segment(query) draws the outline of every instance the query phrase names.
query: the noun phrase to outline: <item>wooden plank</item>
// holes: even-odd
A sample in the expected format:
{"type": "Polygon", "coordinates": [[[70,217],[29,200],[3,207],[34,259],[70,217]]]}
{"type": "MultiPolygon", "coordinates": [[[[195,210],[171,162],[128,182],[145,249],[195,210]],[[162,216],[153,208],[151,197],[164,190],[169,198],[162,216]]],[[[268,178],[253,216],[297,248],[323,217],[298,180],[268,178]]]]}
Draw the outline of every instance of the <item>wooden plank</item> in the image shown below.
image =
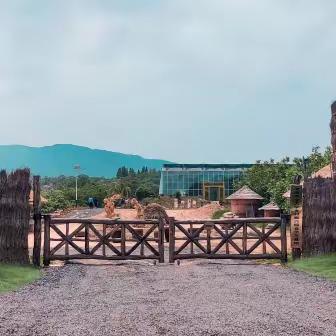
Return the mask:
{"type": "MultiPolygon", "coordinates": [[[[84,252],[83,249],[82,249],[71,240],[71,236],[70,234],[70,238],[65,236],[62,231],[59,230],[54,224],[50,224],[50,228],[52,228],[58,235],[64,239],[64,245],[67,242],[75,249],[80,253],[85,254],[85,250],[84,252]]],[[[56,249],[55,247],[51,252],[50,254],[54,254],[56,249]]]]}
{"type": "Polygon", "coordinates": [[[165,225],[163,218],[161,218],[159,219],[158,230],[159,234],[158,235],[158,243],[159,259],[159,263],[164,263],[164,239],[165,229],[164,225],[165,225]]]}
{"type": "Polygon", "coordinates": [[[221,248],[224,244],[229,243],[238,251],[241,251],[236,244],[232,241],[233,236],[241,229],[244,223],[243,222],[236,225],[236,226],[228,235],[224,235],[221,231],[217,226],[214,227],[217,232],[222,236],[222,240],[212,252],[214,254],[216,254],[221,248]],[[237,249],[238,247],[238,250],[237,249]]]}
{"type": "Polygon", "coordinates": [[[248,260],[267,259],[281,259],[282,255],[280,254],[248,254],[244,255],[240,254],[209,254],[200,253],[198,254],[180,254],[177,259],[225,259],[244,260],[248,260]]]}
{"type": "MultiPolygon", "coordinates": [[[[68,256],[69,256],[69,245],[68,240],[65,244],[65,255],[68,256]]],[[[66,223],[66,237],[69,237],[69,223],[66,223]]]]}
{"type": "MultiPolygon", "coordinates": [[[[277,224],[272,228],[261,238],[249,249],[248,249],[247,253],[250,254],[259,246],[262,241],[266,239],[275,231],[279,228],[279,224],[277,224]]],[[[280,250],[277,247],[275,248],[278,250],[280,250]]]]}
{"type": "MultiPolygon", "coordinates": [[[[193,254],[194,252],[194,243],[192,242],[190,242],[190,253],[193,254]]],[[[191,235],[194,235],[193,226],[192,222],[191,224],[190,222],[190,231],[189,231],[191,235]]]]}
{"type": "MultiPolygon", "coordinates": [[[[102,250],[103,256],[106,256],[106,247],[105,240],[102,247],[102,250]]],[[[103,224],[103,237],[107,236],[106,235],[106,224],[103,224]]]]}
{"type": "Polygon", "coordinates": [[[190,223],[197,224],[204,224],[205,222],[210,223],[217,224],[240,224],[245,222],[250,223],[281,223],[281,218],[279,217],[257,217],[255,218],[241,218],[231,219],[211,220],[180,220],[176,221],[176,224],[185,225],[189,225],[190,223]]]}
{"type": "Polygon", "coordinates": [[[88,255],[90,254],[90,242],[89,231],[89,227],[90,223],[85,223],[85,254],[88,255]]]}
{"type": "MultiPolygon", "coordinates": [[[[148,249],[152,251],[152,253],[157,254],[161,252],[156,250],[153,246],[148,243],[147,239],[151,233],[155,230],[157,225],[153,224],[151,228],[142,236],[141,236],[137,233],[135,229],[134,229],[128,224],[124,225],[128,230],[136,239],[136,244],[128,251],[127,251],[126,255],[131,255],[143,242],[147,247],[148,249]]],[[[158,245],[160,245],[159,240],[160,242],[160,227],[159,229],[158,245]]],[[[162,238],[161,236],[162,242],[163,245],[163,238],[164,232],[162,232],[162,238]]]]}
{"type": "Polygon", "coordinates": [[[282,262],[286,262],[288,261],[287,250],[287,242],[286,221],[285,217],[283,215],[281,225],[281,239],[282,237],[281,244],[281,252],[282,256],[281,260],[282,262]]]}
{"type": "Polygon", "coordinates": [[[50,226],[51,216],[49,215],[45,215],[44,218],[44,251],[43,260],[44,266],[49,266],[50,262],[50,226]]]}
{"type": "Polygon", "coordinates": [[[169,217],[169,263],[174,263],[175,247],[175,220],[173,217],[169,217]]]}
{"type": "Polygon", "coordinates": [[[206,230],[207,246],[207,254],[211,254],[211,228],[210,226],[206,226],[206,230]]]}
{"type": "MultiPolygon", "coordinates": [[[[78,233],[84,228],[84,224],[82,224],[76,229],[66,238],[64,234],[61,231],[61,239],[51,239],[49,238],[50,241],[59,241],[61,242],[50,251],[50,255],[54,254],[54,253],[66,244],[69,240],[76,241],[83,241],[84,243],[84,239],[74,239],[73,237],[78,233]]],[[[50,224],[49,226],[50,228],[55,225],[54,224],[50,224]]],[[[52,220],[49,222],[52,223],[52,220]]],[[[57,230],[57,227],[56,228],[57,230]]]]}
{"type": "Polygon", "coordinates": [[[115,255],[113,256],[92,255],[79,254],[76,254],[68,256],[62,255],[55,255],[50,257],[50,260],[62,260],[60,261],[67,260],[81,260],[79,259],[86,260],[159,260],[159,256],[153,255],[147,255],[143,256],[143,257],[138,255],[120,256],[115,255]]]}
{"type": "Polygon", "coordinates": [[[52,220],[52,224],[58,225],[63,224],[66,222],[78,224],[84,224],[88,223],[112,225],[127,224],[142,226],[145,224],[157,224],[160,222],[157,220],[126,220],[98,219],[92,219],[84,218],[86,219],[74,218],[53,218],[52,220]]]}
{"type": "MultiPolygon", "coordinates": [[[[194,242],[197,247],[202,251],[205,253],[206,253],[206,249],[198,242],[198,240],[188,233],[186,229],[176,221],[175,222],[175,227],[176,227],[185,235],[187,239],[185,243],[176,251],[175,255],[178,255],[190,242],[194,242]]],[[[203,220],[203,224],[194,235],[197,236],[204,230],[204,222],[203,220]]]]}
{"type": "Polygon", "coordinates": [[[41,253],[41,223],[42,219],[41,210],[41,197],[40,180],[40,176],[34,176],[33,179],[33,206],[34,228],[34,236],[33,259],[33,264],[38,267],[40,267],[41,253]]]}
{"type": "MultiPolygon", "coordinates": [[[[269,244],[275,252],[280,253],[281,253],[280,249],[272,242],[273,238],[274,237],[267,236],[265,232],[264,236],[258,229],[251,225],[249,225],[250,229],[251,229],[258,235],[259,239],[258,241],[259,245],[262,243],[269,244]]],[[[281,241],[281,236],[280,239],[281,241]]],[[[276,225],[278,225],[277,223],[276,225]]],[[[277,228],[276,229],[277,231],[277,228]]]]}
{"type": "Polygon", "coordinates": [[[247,224],[248,223],[244,222],[243,227],[243,235],[242,248],[243,252],[242,254],[246,255],[247,249],[247,224]]]}
{"type": "Polygon", "coordinates": [[[124,257],[126,256],[126,229],[125,224],[126,226],[125,221],[124,223],[120,225],[121,233],[121,256],[124,257]]]}
{"type": "MultiPolygon", "coordinates": [[[[267,241],[263,240],[262,245],[263,254],[266,254],[266,242],[267,241]]],[[[266,224],[263,224],[262,229],[262,236],[265,236],[265,228],[266,224]]]]}

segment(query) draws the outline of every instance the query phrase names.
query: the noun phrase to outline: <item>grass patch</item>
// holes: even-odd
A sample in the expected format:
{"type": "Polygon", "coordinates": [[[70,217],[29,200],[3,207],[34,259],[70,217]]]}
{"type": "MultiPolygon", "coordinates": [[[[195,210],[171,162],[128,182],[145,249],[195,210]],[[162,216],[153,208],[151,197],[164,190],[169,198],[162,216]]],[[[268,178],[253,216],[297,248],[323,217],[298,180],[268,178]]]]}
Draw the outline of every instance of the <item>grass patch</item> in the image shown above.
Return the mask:
{"type": "Polygon", "coordinates": [[[34,281],[40,278],[40,269],[30,266],[13,265],[7,264],[0,264],[0,292],[7,292],[18,288],[26,284],[34,281]]]}
{"type": "Polygon", "coordinates": [[[225,213],[231,211],[228,209],[225,209],[221,210],[216,210],[212,215],[212,219],[215,220],[221,219],[224,214],[225,213]]]}
{"type": "Polygon", "coordinates": [[[296,270],[301,271],[308,273],[312,275],[318,276],[333,280],[336,280],[336,253],[331,254],[299,259],[289,263],[289,266],[296,270]]]}

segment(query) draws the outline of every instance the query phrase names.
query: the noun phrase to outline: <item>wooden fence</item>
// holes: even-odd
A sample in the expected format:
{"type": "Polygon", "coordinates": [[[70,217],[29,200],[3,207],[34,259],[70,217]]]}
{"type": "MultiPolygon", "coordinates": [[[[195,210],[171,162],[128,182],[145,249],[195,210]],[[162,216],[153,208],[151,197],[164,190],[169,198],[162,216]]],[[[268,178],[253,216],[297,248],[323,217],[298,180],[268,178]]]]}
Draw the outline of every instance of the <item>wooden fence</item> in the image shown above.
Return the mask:
{"type": "Polygon", "coordinates": [[[279,218],[245,218],[243,219],[209,220],[177,221],[170,219],[170,235],[169,260],[172,264],[175,260],[199,258],[220,259],[281,259],[284,263],[287,259],[286,221],[279,218]]]}
{"type": "Polygon", "coordinates": [[[316,254],[325,253],[336,252],[336,184],[332,179],[313,178],[306,181],[305,180],[303,192],[303,254],[307,256],[316,254]]]}
{"type": "Polygon", "coordinates": [[[44,221],[44,264],[48,266],[51,260],[87,259],[112,260],[124,260],[153,259],[163,263],[164,261],[164,223],[158,220],[148,221],[134,220],[130,221],[122,220],[68,219],[53,219],[49,216],[45,216],[44,221]]]}

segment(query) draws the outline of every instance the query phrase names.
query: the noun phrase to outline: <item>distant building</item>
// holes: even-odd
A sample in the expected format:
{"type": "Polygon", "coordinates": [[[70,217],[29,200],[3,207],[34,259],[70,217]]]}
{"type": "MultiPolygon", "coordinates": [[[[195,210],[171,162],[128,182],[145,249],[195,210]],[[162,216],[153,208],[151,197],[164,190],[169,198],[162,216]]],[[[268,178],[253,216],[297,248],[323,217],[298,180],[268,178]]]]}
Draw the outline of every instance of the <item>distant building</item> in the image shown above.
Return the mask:
{"type": "Polygon", "coordinates": [[[271,202],[266,205],[262,206],[264,207],[259,208],[260,211],[264,211],[264,217],[280,217],[280,209],[278,205],[274,202],[271,202]]]}
{"type": "Polygon", "coordinates": [[[231,204],[231,212],[240,217],[254,217],[257,215],[257,211],[259,207],[261,202],[264,198],[255,192],[247,186],[243,186],[243,187],[228,197],[227,198],[231,204]]]}
{"type": "Polygon", "coordinates": [[[164,164],[161,172],[160,191],[160,195],[175,196],[179,191],[182,196],[195,197],[199,197],[211,201],[222,201],[234,192],[234,182],[238,182],[241,178],[244,172],[247,169],[253,166],[252,164],[164,164]]]}

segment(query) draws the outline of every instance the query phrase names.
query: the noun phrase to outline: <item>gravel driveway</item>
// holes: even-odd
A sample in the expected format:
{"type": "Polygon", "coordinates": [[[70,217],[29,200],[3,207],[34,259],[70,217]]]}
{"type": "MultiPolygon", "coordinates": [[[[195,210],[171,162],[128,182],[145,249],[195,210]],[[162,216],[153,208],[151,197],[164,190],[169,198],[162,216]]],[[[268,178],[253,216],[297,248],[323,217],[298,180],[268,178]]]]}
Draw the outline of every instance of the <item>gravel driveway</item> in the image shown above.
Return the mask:
{"type": "Polygon", "coordinates": [[[121,335],[303,335],[336,335],[336,320],[335,307],[336,301],[335,284],[293,271],[274,266],[256,265],[226,261],[212,262],[200,261],[183,261],[180,266],[167,264],[155,266],[147,262],[127,262],[101,266],[67,265],[63,268],[50,268],[39,282],[15,293],[0,295],[0,335],[58,335],[62,336],[121,335]]]}

